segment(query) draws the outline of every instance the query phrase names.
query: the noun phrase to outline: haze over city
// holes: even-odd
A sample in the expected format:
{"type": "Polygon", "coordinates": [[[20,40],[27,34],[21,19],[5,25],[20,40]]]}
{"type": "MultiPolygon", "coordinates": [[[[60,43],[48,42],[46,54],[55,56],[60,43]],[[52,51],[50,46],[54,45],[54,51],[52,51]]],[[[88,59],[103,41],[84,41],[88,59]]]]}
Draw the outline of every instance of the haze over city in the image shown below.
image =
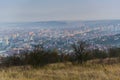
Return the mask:
{"type": "Polygon", "coordinates": [[[59,21],[64,20],[62,21],[69,20],[103,20],[116,19],[120,19],[120,9],[119,11],[120,5],[119,6],[120,1],[118,0],[0,0],[0,22],[27,22],[44,21],[59,21]]]}

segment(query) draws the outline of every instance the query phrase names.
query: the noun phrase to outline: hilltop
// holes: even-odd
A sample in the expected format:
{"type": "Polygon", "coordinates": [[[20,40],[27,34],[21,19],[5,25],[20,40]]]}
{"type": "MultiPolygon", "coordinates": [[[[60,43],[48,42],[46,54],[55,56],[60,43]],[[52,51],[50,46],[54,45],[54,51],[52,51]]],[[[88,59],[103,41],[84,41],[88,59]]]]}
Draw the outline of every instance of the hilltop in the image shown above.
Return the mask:
{"type": "Polygon", "coordinates": [[[1,72],[0,73],[1,80],[119,80],[120,68],[119,70],[120,64],[118,63],[110,65],[106,64],[94,64],[88,63],[81,65],[74,65],[70,63],[66,62],[68,63],[57,63],[46,65],[46,66],[35,69],[29,66],[24,67],[24,66],[15,67],[11,67],[2,69],[0,69],[1,72]]]}

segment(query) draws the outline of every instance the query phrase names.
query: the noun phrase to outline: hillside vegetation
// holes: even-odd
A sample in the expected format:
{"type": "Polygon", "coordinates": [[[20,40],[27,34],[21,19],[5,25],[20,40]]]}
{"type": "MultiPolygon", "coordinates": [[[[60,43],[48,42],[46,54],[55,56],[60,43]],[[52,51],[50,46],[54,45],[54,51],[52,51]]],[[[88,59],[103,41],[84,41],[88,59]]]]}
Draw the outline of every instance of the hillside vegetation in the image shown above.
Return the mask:
{"type": "Polygon", "coordinates": [[[15,54],[11,56],[5,58],[1,61],[0,68],[0,80],[120,80],[120,76],[119,78],[120,72],[120,48],[111,48],[107,50],[109,51],[102,51],[98,49],[92,49],[94,50],[89,49],[89,45],[82,41],[72,45],[74,52],[70,54],[61,54],[56,51],[58,50],[54,50],[52,51],[46,50],[42,47],[38,45],[36,45],[34,49],[31,51],[26,51],[20,54],[15,54]]]}
{"type": "Polygon", "coordinates": [[[33,68],[29,66],[25,66],[27,67],[21,66],[5,68],[3,69],[2,67],[0,70],[0,80],[120,80],[120,76],[119,78],[120,72],[120,64],[118,63],[110,65],[106,64],[91,64],[91,62],[88,62],[84,64],[74,65],[72,63],[66,62],[68,63],[57,63],[45,65],[44,67],[34,68],[33,68]]]}

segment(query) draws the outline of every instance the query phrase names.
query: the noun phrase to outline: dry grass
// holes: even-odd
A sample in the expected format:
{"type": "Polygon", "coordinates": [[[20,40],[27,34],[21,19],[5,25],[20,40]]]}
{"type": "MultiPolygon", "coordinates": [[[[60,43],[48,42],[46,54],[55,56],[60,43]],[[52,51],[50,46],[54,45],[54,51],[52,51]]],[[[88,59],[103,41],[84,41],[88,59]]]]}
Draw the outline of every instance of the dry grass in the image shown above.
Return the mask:
{"type": "Polygon", "coordinates": [[[88,63],[81,65],[73,65],[70,63],[54,63],[56,64],[51,64],[44,66],[45,67],[35,69],[30,67],[17,67],[3,68],[5,69],[1,68],[0,71],[0,80],[120,80],[120,64],[118,63],[110,65],[104,64],[105,65],[99,64],[94,64],[88,63]]]}

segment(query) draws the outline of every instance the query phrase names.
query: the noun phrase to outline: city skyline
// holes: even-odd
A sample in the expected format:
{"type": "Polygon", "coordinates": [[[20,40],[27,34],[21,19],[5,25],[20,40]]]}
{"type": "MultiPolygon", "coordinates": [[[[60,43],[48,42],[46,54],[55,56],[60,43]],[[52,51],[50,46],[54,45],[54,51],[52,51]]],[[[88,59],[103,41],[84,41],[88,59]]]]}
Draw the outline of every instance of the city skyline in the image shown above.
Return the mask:
{"type": "Polygon", "coordinates": [[[0,22],[19,22],[40,21],[56,21],[63,20],[97,20],[120,19],[120,12],[119,7],[120,7],[119,3],[120,1],[118,0],[58,0],[38,0],[16,0],[18,1],[12,0],[0,0],[0,12],[1,10],[0,17],[0,22]]]}

